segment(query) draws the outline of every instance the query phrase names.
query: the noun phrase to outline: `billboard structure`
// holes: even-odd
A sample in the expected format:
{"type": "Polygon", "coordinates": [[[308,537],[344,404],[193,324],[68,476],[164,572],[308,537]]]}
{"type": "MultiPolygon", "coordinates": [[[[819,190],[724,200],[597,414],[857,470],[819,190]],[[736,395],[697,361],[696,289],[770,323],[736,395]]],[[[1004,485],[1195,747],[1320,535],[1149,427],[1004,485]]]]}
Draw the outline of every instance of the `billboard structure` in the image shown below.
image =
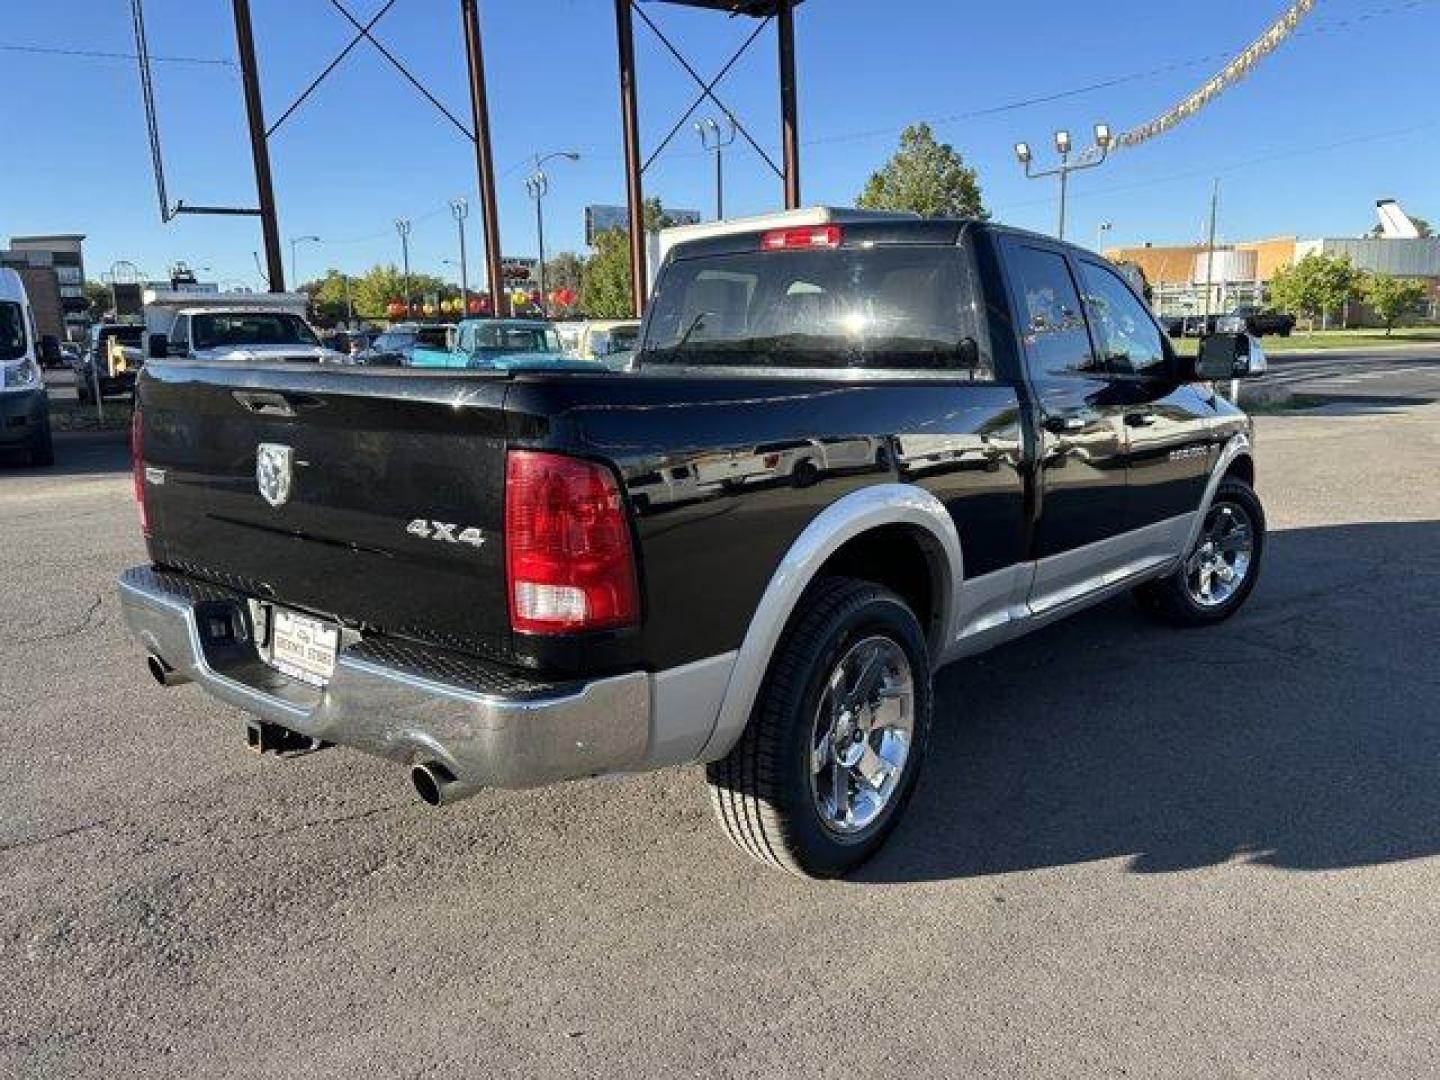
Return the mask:
{"type": "MultiPolygon", "coordinates": [[[[590,205],[585,207],[585,241],[588,246],[594,246],[596,236],[605,231],[613,229],[628,233],[629,215],[626,206],[610,205],[590,205]]],[[[690,225],[700,223],[703,215],[697,210],[663,208],[662,213],[668,225],[690,225]]]]}

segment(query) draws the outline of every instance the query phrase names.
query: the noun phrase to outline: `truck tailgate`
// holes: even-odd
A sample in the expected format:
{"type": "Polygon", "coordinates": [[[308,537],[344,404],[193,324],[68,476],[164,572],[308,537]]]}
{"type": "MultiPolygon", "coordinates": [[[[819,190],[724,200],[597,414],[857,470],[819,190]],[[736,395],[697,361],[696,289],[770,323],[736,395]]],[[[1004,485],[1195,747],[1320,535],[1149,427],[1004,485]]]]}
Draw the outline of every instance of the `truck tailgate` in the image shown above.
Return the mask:
{"type": "Polygon", "coordinates": [[[146,498],[154,562],[353,625],[504,660],[510,649],[503,543],[506,381],[482,376],[162,363],[146,366],[141,387],[146,498]],[[289,478],[289,490],[271,506],[257,477],[257,452],[262,443],[277,448],[266,459],[289,478]]]}

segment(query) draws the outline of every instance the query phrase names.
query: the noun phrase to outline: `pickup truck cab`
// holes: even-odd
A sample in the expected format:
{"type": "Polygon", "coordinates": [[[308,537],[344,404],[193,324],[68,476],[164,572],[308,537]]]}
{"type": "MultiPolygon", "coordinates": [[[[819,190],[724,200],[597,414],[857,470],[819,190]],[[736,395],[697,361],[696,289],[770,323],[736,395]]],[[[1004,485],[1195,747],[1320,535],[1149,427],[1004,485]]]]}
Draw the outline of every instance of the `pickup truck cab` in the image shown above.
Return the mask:
{"type": "Polygon", "coordinates": [[[47,392],[43,381],[40,361],[45,354],[59,356],[59,339],[37,335],[34,317],[23,282],[14,268],[0,267],[0,452],[23,454],[28,463],[35,466],[50,466],[54,461],[47,392]]]}
{"type": "Polygon", "coordinates": [[[821,208],[744,221],[671,246],[659,271],[633,367],[335,369],[169,362],[148,364],[140,381],[134,469],[149,559],[120,578],[123,613],[162,685],[191,682],[251,714],[250,743],[261,750],[338,743],[403,764],[423,801],[445,805],[483,789],[703,763],[720,824],[739,847],[767,863],[808,875],[841,875],[878,850],[902,813],[926,753],[936,669],[1128,590],[1147,612],[1189,627],[1212,626],[1237,612],[1256,583],[1266,542],[1248,419],[1211,384],[1263,371],[1263,354],[1247,335],[1207,338],[1197,359],[1177,356],[1139,296],[1105,259],[1065,243],[987,222],[856,215],[821,208]]]}
{"type": "Polygon", "coordinates": [[[347,363],[349,356],[324,346],[315,330],[304,320],[307,298],[304,294],[198,294],[179,291],[146,290],[144,310],[147,335],[146,354],[152,359],[172,359],[205,362],[254,362],[347,363]]]}

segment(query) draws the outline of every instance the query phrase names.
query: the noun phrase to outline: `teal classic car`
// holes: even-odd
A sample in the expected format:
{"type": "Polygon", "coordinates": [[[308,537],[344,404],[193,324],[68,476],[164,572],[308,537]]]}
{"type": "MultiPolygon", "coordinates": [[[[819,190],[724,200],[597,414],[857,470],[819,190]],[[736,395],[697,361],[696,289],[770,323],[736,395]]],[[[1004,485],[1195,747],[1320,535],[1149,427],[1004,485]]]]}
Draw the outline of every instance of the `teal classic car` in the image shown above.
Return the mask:
{"type": "Polygon", "coordinates": [[[410,358],[409,367],[492,368],[499,370],[553,370],[561,368],[597,369],[604,366],[592,361],[579,360],[563,353],[559,336],[552,323],[536,320],[479,318],[462,320],[451,337],[451,347],[447,349],[417,345],[410,358]]]}

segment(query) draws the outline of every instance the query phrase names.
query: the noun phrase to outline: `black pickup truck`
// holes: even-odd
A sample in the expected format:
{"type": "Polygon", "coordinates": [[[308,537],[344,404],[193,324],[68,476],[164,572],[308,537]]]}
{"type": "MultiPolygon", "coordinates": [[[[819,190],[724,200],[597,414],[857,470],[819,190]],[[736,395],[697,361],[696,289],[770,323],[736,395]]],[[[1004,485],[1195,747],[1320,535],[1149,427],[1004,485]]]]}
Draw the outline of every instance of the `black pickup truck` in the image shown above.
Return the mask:
{"type": "Polygon", "coordinates": [[[674,246],[661,266],[632,371],[529,368],[428,371],[152,361],[141,374],[134,432],[134,480],[150,561],[120,578],[124,614],[162,685],[193,682],[252,715],[248,740],[259,750],[342,744],[403,763],[425,802],[443,805],[481,790],[703,762],[719,820],[740,848],[769,863],[810,875],[840,875],[874,853],[897,821],[926,752],[935,669],[1129,589],[1155,615],[1196,627],[1231,616],[1255,585],[1265,540],[1247,418],[1210,384],[1263,371],[1264,356],[1247,335],[1207,338],[1198,360],[1178,358],[1141,300],[1106,261],[1081,249],[990,223],[810,211],[758,220],[674,246]]]}

